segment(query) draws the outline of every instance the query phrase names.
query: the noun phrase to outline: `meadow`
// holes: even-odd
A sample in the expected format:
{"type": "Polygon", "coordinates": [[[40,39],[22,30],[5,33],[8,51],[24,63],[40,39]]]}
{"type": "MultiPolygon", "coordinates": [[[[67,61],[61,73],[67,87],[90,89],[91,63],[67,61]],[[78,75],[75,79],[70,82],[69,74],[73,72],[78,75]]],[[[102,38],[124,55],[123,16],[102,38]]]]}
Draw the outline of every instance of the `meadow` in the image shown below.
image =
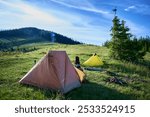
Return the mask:
{"type": "Polygon", "coordinates": [[[23,45],[18,48],[27,48],[32,50],[35,46],[36,50],[31,51],[23,53],[24,52],[0,52],[0,99],[3,100],[88,100],[145,100],[150,99],[150,53],[148,53],[144,56],[144,60],[139,63],[134,63],[116,60],[109,58],[109,49],[105,47],[84,44],[78,45],[53,44],[47,43],[37,43],[33,44],[23,45]],[[101,67],[102,71],[91,71],[85,70],[86,76],[86,82],[83,83],[81,87],[75,89],[64,95],[58,92],[52,92],[51,90],[41,89],[36,87],[24,85],[17,82],[33,67],[35,59],[37,61],[41,59],[49,50],[65,50],[67,53],[72,63],[74,64],[74,59],[76,55],[80,57],[81,64],[90,57],[93,53],[97,53],[98,56],[103,60],[105,64],[101,67]],[[114,83],[107,82],[108,78],[114,77],[114,76],[120,79],[126,83],[122,85],[114,83]]]}

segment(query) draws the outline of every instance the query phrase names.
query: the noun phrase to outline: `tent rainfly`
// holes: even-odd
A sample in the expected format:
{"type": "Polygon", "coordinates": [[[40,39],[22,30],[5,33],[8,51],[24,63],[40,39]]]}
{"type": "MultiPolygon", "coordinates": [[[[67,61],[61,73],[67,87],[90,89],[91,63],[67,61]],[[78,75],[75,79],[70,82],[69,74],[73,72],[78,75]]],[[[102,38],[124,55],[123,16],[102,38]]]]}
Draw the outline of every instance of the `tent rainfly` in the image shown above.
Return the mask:
{"type": "Polygon", "coordinates": [[[50,89],[64,93],[66,93],[73,89],[81,86],[81,83],[84,78],[85,74],[81,71],[73,66],[67,55],[65,51],[49,51],[47,55],[42,58],[24,77],[19,81],[20,83],[27,84],[43,88],[50,89]]]}

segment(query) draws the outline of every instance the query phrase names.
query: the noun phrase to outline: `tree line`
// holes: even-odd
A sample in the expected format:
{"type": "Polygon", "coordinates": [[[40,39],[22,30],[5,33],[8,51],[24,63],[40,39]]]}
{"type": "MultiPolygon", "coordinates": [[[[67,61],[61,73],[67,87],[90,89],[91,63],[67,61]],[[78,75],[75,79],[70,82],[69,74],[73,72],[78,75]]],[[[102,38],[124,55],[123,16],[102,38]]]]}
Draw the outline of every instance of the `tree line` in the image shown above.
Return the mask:
{"type": "MultiPolygon", "coordinates": [[[[135,37],[131,40],[135,40],[141,48],[141,50],[143,50],[147,52],[150,52],[150,37],[149,36],[143,37],[142,36],[138,38],[136,37],[135,37]]],[[[106,41],[103,45],[109,48],[110,46],[110,41],[106,41]]]]}

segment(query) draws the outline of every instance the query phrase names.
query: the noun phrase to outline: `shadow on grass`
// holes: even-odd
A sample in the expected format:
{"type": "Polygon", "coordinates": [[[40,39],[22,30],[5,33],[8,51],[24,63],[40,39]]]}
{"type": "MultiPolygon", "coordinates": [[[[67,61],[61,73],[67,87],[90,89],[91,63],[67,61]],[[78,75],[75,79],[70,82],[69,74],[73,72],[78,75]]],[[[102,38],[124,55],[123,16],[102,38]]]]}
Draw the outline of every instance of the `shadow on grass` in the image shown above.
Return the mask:
{"type": "Polygon", "coordinates": [[[149,70],[150,68],[150,61],[148,60],[142,60],[140,61],[136,64],[147,67],[149,70]]]}
{"type": "Polygon", "coordinates": [[[71,91],[64,95],[59,92],[49,90],[45,89],[43,89],[28,85],[23,85],[26,87],[26,91],[23,93],[23,97],[20,99],[37,100],[55,100],[131,100],[136,99],[134,95],[124,94],[119,92],[114,89],[107,88],[107,87],[94,83],[89,82],[87,83],[82,84],[82,86],[71,91]]]}
{"type": "Polygon", "coordinates": [[[106,87],[99,84],[93,83],[87,83],[83,84],[80,88],[75,89],[72,91],[66,94],[65,97],[66,99],[75,100],[126,100],[137,99],[133,96],[135,95],[124,94],[119,92],[114,89],[111,89],[106,87]]]}
{"type": "Polygon", "coordinates": [[[114,64],[114,63],[108,66],[108,67],[112,69],[114,71],[116,71],[129,74],[132,75],[135,73],[141,76],[145,76],[146,77],[150,76],[150,71],[149,73],[147,67],[144,66],[144,67],[140,65],[140,66],[137,64],[124,63],[122,64],[114,64]],[[139,66],[136,66],[137,65],[139,66]]]}
{"type": "Polygon", "coordinates": [[[22,87],[22,92],[20,98],[18,99],[36,100],[64,100],[65,98],[63,94],[58,91],[55,91],[48,89],[38,87],[29,85],[27,84],[23,84],[19,85],[20,87],[21,89],[22,87]]]}

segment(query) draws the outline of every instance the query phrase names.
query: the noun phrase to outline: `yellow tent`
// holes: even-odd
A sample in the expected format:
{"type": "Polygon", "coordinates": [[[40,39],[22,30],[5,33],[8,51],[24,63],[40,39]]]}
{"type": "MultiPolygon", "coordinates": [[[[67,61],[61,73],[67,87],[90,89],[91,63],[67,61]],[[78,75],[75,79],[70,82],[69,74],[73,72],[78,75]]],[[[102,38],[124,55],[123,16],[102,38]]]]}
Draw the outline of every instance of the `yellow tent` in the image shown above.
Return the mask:
{"type": "Polygon", "coordinates": [[[102,60],[95,54],[88,59],[88,60],[83,63],[84,66],[95,67],[100,66],[104,64],[102,60]]]}

